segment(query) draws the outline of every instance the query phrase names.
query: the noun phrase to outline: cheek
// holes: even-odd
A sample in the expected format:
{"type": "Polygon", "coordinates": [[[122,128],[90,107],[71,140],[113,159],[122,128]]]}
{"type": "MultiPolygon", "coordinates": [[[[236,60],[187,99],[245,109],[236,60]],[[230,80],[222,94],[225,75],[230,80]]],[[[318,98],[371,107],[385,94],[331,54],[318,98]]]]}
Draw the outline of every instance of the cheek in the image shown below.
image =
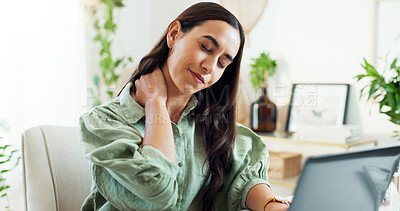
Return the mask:
{"type": "Polygon", "coordinates": [[[183,60],[181,60],[186,58],[179,56],[178,57],[178,52],[174,52],[173,55],[172,53],[168,59],[169,60],[168,65],[169,70],[171,74],[171,76],[176,76],[178,73],[179,75],[178,70],[179,70],[183,60]]]}

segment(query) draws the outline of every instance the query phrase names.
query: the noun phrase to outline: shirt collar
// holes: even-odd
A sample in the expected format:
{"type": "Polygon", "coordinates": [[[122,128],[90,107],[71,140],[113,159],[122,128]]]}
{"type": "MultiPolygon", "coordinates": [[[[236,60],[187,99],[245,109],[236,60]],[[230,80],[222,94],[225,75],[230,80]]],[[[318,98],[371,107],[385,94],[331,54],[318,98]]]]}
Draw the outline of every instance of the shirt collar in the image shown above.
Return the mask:
{"type": "MultiPolygon", "coordinates": [[[[133,84],[133,82],[129,82],[123,89],[120,95],[120,104],[123,112],[126,118],[133,124],[137,122],[143,117],[145,116],[145,109],[139,104],[134,100],[130,94],[130,90],[133,84]]],[[[184,109],[181,115],[180,119],[184,118],[187,114],[188,114],[197,106],[198,102],[197,97],[193,94],[188,103],[184,109]]]]}
{"type": "Polygon", "coordinates": [[[180,119],[184,118],[187,115],[197,106],[198,102],[198,100],[196,96],[194,95],[192,95],[189,101],[183,111],[180,117],[180,119]]]}
{"type": "Polygon", "coordinates": [[[132,86],[133,82],[129,82],[123,89],[120,96],[120,104],[123,112],[125,116],[131,123],[135,123],[141,119],[145,114],[145,111],[143,107],[134,100],[130,94],[130,90],[132,86]]]}

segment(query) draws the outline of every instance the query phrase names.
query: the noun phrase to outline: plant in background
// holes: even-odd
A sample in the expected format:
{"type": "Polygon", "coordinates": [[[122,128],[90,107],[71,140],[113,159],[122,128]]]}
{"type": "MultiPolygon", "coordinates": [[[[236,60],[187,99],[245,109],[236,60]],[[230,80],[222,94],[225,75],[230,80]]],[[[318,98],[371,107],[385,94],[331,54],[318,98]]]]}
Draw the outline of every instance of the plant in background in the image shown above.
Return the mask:
{"type": "Polygon", "coordinates": [[[261,95],[258,100],[251,104],[251,127],[254,131],[261,132],[274,132],[276,128],[277,113],[277,109],[276,105],[268,96],[267,92],[267,88],[268,76],[274,75],[277,66],[276,61],[269,57],[269,53],[262,52],[257,58],[252,58],[253,63],[250,64],[252,69],[250,73],[251,81],[253,86],[255,90],[261,90],[261,95]]]}
{"type": "MultiPolygon", "coordinates": [[[[395,58],[391,64],[388,73],[384,70],[381,75],[375,68],[375,67],[368,63],[364,57],[364,64],[362,66],[366,72],[365,74],[360,74],[354,77],[359,81],[364,78],[370,78],[370,83],[361,89],[360,99],[362,97],[364,92],[367,91],[368,95],[367,101],[372,100],[379,103],[379,112],[385,114],[389,117],[391,122],[400,126],[400,66],[397,65],[397,58],[395,58]]],[[[394,132],[393,137],[400,140],[400,130],[394,132]]]]}
{"type": "MultiPolygon", "coordinates": [[[[6,180],[3,176],[3,174],[8,172],[18,165],[19,162],[21,157],[20,156],[16,157],[16,152],[17,154],[18,150],[13,150],[11,149],[11,145],[4,145],[0,143],[0,198],[7,197],[7,204],[5,207],[6,210],[10,210],[9,205],[7,191],[10,187],[10,186],[6,184],[6,180]],[[17,159],[14,161],[15,157],[17,159]]],[[[0,128],[3,132],[7,132],[9,129],[7,124],[4,120],[0,120],[0,128]]],[[[0,141],[4,138],[0,136],[0,141]]]]}
{"type": "Polygon", "coordinates": [[[270,58],[269,53],[262,52],[257,58],[252,58],[253,63],[250,65],[252,69],[250,73],[251,81],[254,88],[254,89],[265,88],[267,84],[268,76],[273,76],[275,72],[277,66],[276,61],[270,58]]]}
{"type": "MultiPolygon", "coordinates": [[[[93,78],[93,82],[95,86],[100,94],[95,94],[93,89],[89,89],[90,95],[94,98],[93,107],[102,104],[101,95],[101,81],[108,88],[117,86],[119,76],[116,72],[117,69],[121,67],[126,67],[127,63],[132,62],[132,57],[127,57],[113,58],[111,50],[117,27],[114,17],[114,13],[115,9],[124,7],[122,0],[94,0],[86,2],[88,3],[86,4],[90,11],[91,16],[93,20],[93,25],[96,34],[92,40],[100,46],[98,54],[100,58],[99,65],[101,74],[96,74],[93,78]],[[98,9],[102,9],[103,13],[98,13],[98,9]]],[[[112,98],[115,94],[112,89],[106,89],[106,93],[107,97],[112,98]]]]}

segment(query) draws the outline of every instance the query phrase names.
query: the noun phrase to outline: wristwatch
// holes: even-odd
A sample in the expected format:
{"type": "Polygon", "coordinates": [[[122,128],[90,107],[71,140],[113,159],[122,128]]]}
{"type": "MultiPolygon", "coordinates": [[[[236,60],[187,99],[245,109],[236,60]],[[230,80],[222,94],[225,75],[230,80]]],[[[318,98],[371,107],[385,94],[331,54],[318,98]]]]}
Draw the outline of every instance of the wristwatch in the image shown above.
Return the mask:
{"type": "Polygon", "coordinates": [[[280,203],[285,204],[290,207],[290,201],[286,200],[281,197],[277,196],[273,196],[275,197],[271,197],[269,198],[265,201],[263,206],[263,210],[265,210],[265,208],[268,204],[272,202],[276,202],[280,203]]]}

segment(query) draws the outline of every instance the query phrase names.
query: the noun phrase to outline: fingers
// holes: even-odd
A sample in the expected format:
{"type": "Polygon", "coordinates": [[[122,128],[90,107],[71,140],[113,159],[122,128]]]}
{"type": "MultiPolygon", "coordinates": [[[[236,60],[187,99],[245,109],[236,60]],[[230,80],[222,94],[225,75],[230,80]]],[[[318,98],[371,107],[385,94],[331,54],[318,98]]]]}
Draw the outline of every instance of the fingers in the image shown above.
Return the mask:
{"type": "Polygon", "coordinates": [[[142,105],[145,105],[149,100],[156,99],[161,99],[162,101],[166,101],[167,97],[167,88],[163,74],[159,68],[157,68],[151,73],[142,76],[134,82],[136,89],[136,95],[137,99],[141,102],[142,105]]]}
{"type": "Polygon", "coordinates": [[[162,95],[165,88],[162,86],[161,81],[160,81],[153,76],[155,75],[143,75],[139,79],[135,81],[135,85],[137,90],[144,95],[149,98],[152,98],[157,97],[162,95]]]}

